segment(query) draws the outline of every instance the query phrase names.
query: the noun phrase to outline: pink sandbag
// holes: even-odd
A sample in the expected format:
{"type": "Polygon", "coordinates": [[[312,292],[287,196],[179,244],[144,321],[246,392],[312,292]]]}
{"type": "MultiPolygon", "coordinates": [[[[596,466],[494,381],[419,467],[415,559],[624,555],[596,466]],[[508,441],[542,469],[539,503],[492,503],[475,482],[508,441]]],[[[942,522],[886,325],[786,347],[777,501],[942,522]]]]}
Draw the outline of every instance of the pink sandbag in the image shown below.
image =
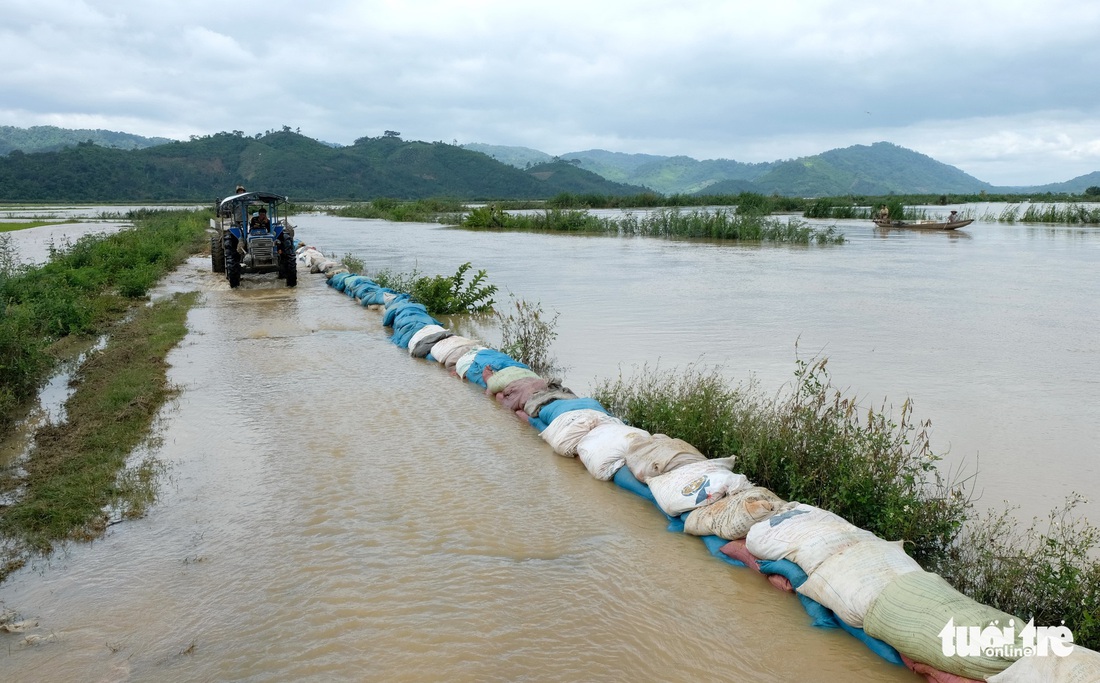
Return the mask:
{"type": "Polygon", "coordinates": [[[739,539],[731,541],[720,548],[720,552],[733,559],[738,560],[757,573],[761,573],[756,557],[751,554],[748,550],[744,539],[739,539]]]}
{"type": "MultiPolygon", "coordinates": [[[[533,394],[547,388],[547,380],[542,378],[528,377],[510,383],[501,391],[496,394],[496,400],[509,410],[514,411],[522,410],[524,405],[533,394]]],[[[524,419],[527,417],[525,412],[524,419]]]]}
{"type": "Polygon", "coordinates": [[[907,667],[919,675],[923,675],[929,683],[982,683],[984,682],[945,672],[925,664],[914,661],[902,654],[901,657],[907,667]]]}
{"type": "MultiPolygon", "coordinates": [[[[757,573],[761,573],[756,557],[749,552],[744,539],[732,540],[720,548],[720,552],[733,559],[738,560],[757,573]]],[[[765,576],[770,584],[781,591],[793,593],[795,590],[788,579],[778,574],[770,574],[765,576]]]]}

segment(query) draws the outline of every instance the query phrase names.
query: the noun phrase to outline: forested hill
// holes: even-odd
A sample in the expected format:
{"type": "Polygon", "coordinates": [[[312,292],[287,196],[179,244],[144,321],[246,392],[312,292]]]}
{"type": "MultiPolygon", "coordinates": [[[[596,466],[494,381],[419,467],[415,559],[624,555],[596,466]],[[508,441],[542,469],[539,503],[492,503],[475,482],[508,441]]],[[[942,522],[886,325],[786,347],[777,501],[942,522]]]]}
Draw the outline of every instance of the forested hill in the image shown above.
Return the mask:
{"type": "Polygon", "coordinates": [[[229,194],[238,183],[291,196],[295,201],[355,199],[449,197],[459,199],[539,199],[565,192],[622,195],[643,192],[643,188],[613,182],[562,161],[521,170],[501,163],[488,156],[447,143],[404,141],[393,135],[358,139],[353,145],[336,148],[287,130],[254,137],[225,132],[136,150],[113,149],[86,142],[54,152],[28,154],[17,150],[0,159],[0,201],[206,201],[229,194]]]}
{"type": "Polygon", "coordinates": [[[97,129],[66,129],[53,126],[35,126],[27,128],[8,126],[0,126],[0,156],[15,150],[31,153],[36,152],[56,151],[83,142],[91,142],[101,146],[122,149],[139,149],[169,143],[171,139],[156,137],[150,138],[128,133],[97,129]]]}
{"type": "MultiPolygon", "coordinates": [[[[698,160],[684,156],[664,156],[589,150],[562,154],[560,158],[614,181],[644,186],[664,194],[737,194],[744,191],[805,197],[854,194],[969,193],[995,190],[993,186],[925,155],[887,142],[878,142],[871,145],[857,145],[802,158],[759,163],[745,163],[727,159],[698,160]]],[[[477,148],[505,163],[520,166],[550,155],[526,148],[470,144],[468,148],[477,148]]]]}

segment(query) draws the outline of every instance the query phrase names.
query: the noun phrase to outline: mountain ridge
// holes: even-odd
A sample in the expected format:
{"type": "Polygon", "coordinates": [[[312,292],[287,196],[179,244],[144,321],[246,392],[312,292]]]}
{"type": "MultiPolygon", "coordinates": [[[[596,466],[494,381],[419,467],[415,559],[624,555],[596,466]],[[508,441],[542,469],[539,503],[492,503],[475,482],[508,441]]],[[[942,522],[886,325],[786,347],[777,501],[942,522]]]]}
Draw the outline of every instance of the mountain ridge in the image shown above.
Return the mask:
{"type": "Polygon", "coordinates": [[[240,131],[193,137],[187,142],[95,129],[63,129],[48,125],[22,129],[0,125],[0,183],[0,199],[117,199],[190,198],[201,188],[213,191],[218,183],[257,182],[316,199],[360,199],[382,196],[416,198],[432,195],[471,199],[544,198],[562,192],[622,195],[641,193],[714,195],[747,192],[808,197],[854,195],[1016,193],[1081,193],[1100,184],[1100,170],[1056,184],[997,187],[923,154],[885,141],[836,149],[795,159],[750,163],[727,159],[698,160],[684,155],[669,156],[590,149],[554,156],[533,148],[475,143],[463,145],[402,140],[395,133],[358,139],[351,145],[338,145],[309,138],[287,127],[248,137],[240,131]]]}

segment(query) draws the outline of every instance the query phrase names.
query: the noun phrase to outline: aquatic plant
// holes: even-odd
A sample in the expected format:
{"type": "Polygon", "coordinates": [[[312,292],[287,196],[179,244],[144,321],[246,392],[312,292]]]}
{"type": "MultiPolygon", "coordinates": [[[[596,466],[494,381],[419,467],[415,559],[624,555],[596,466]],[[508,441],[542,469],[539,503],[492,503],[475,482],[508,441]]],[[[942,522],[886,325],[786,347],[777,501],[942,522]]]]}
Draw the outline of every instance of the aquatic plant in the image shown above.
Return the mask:
{"type": "Polygon", "coordinates": [[[374,281],[384,287],[409,294],[414,301],[423,304],[432,315],[443,315],[459,313],[483,313],[492,312],[495,301],[491,298],[497,292],[497,285],[486,284],[487,274],[485,270],[480,270],[467,282],[467,273],[473,266],[468,262],[461,265],[453,276],[425,276],[416,268],[409,272],[396,272],[386,269],[371,276],[374,281]]]}

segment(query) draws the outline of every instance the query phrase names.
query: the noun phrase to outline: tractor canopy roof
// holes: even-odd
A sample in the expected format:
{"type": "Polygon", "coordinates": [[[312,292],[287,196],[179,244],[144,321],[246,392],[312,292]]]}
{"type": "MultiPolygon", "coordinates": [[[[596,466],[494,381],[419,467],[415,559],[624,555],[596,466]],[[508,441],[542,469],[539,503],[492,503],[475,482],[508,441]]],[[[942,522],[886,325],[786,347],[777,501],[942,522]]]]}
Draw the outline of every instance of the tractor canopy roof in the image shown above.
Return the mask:
{"type": "Polygon", "coordinates": [[[246,192],[227,197],[220,202],[219,206],[219,210],[223,210],[230,207],[237,206],[241,204],[280,204],[288,202],[289,198],[285,196],[266,192],[246,192]]]}

